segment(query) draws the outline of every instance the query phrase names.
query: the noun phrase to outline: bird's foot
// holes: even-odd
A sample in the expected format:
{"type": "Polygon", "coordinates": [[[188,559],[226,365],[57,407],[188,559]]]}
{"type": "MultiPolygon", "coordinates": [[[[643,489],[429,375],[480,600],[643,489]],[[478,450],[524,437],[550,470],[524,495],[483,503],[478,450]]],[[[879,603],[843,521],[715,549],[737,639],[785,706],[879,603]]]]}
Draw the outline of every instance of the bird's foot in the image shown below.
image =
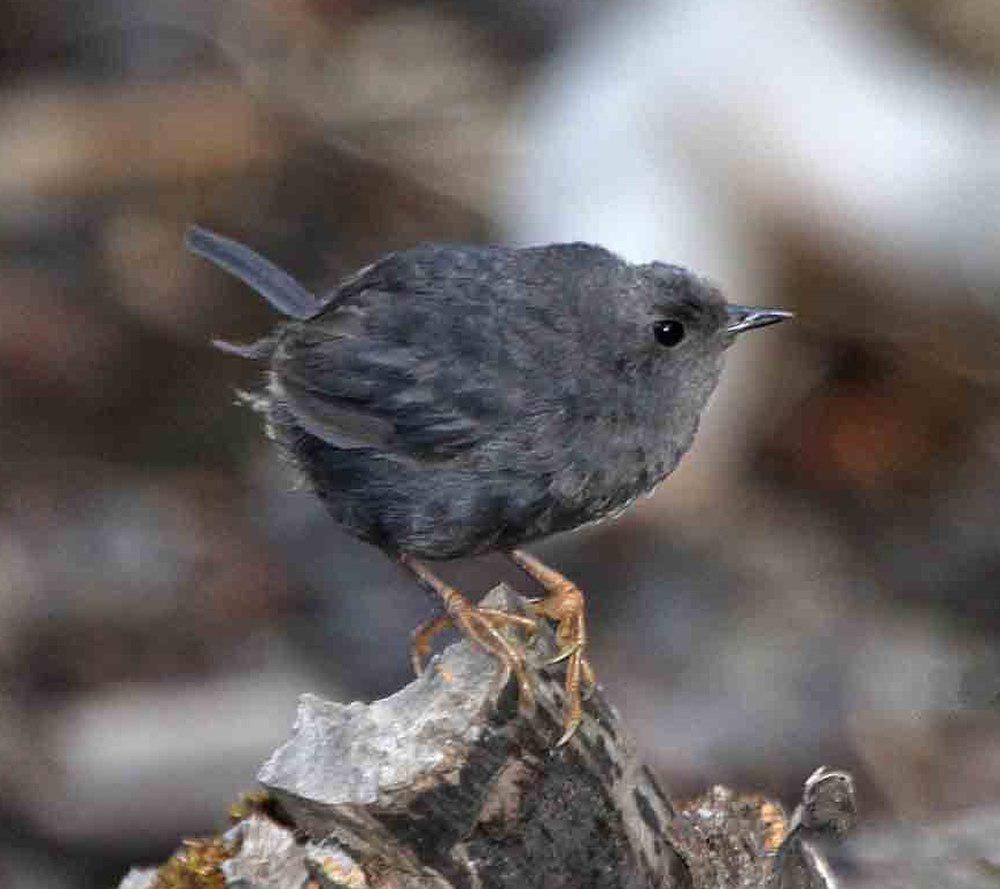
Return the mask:
{"type": "Polygon", "coordinates": [[[400,560],[426,586],[441,597],[446,613],[417,626],[411,640],[411,663],[418,676],[430,651],[431,641],[435,635],[450,626],[454,626],[464,635],[503,663],[514,677],[518,685],[520,706],[523,712],[529,712],[534,708],[535,696],[528,675],[528,670],[523,647],[511,642],[501,630],[511,627],[527,631],[530,637],[537,631],[537,621],[533,618],[506,612],[498,609],[478,607],[467,600],[458,590],[444,582],[419,561],[404,555],[400,560]]]}
{"type": "Polygon", "coordinates": [[[449,614],[441,614],[419,624],[413,631],[411,635],[410,656],[411,664],[414,674],[419,677],[423,672],[426,662],[430,656],[433,638],[443,631],[453,626],[453,622],[449,614]]]}
{"type": "MultiPolygon", "coordinates": [[[[411,636],[410,660],[415,675],[420,676],[431,653],[432,641],[439,633],[456,625],[455,621],[450,614],[444,613],[422,623],[415,628],[411,636]]],[[[536,635],[538,624],[534,618],[514,614],[497,609],[474,606],[468,603],[473,610],[497,631],[509,627],[525,631],[529,641],[536,635]]]]}
{"type": "Polygon", "coordinates": [[[524,551],[514,550],[510,553],[512,560],[543,586],[547,596],[529,602],[529,610],[535,616],[556,622],[556,638],[559,648],[557,654],[547,663],[554,664],[566,661],[564,731],[556,746],[561,746],[570,739],[582,720],[582,700],[592,692],[596,682],[593,670],[584,655],[587,640],[585,618],[585,602],[582,592],[569,580],[524,551]]]}

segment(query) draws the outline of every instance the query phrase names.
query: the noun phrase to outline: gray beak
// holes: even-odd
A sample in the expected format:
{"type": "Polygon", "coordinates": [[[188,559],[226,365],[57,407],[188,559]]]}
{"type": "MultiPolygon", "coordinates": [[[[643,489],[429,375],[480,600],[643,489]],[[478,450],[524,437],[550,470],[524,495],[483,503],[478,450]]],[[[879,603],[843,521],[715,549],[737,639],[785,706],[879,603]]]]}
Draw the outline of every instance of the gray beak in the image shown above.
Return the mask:
{"type": "Polygon", "coordinates": [[[794,317],[793,313],[786,310],[728,304],[727,308],[729,323],[727,327],[727,332],[733,334],[778,323],[787,319],[794,317]]]}

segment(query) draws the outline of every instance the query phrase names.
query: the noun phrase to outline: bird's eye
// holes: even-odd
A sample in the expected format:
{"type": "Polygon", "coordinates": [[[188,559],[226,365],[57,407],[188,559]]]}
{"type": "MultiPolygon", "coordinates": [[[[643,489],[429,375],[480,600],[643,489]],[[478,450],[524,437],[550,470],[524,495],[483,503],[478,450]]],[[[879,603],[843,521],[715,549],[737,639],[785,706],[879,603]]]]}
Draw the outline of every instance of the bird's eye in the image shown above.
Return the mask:
{"type": "Polygon", "coordinates": [[[658,343],[664,346],[671,347],[676,345],[682,341],[685,335],[685,329],[681,322],[674,320],[659,320],[654,323],[653,328],[654,336],[658,343]]]}

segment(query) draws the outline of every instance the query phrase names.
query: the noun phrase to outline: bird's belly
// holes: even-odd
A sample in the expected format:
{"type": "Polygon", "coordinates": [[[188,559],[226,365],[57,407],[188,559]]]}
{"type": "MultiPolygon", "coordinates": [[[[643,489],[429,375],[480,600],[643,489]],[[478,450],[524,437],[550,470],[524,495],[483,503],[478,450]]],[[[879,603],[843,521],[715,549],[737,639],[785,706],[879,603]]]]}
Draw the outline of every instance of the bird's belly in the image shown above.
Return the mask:
{"type": "Polygon", "coordinates": [[[438,466],[413,466],[373,449],[351,450],[336,448],[300,430],[282,437],[295,462],[306,475],[331,515],[353,535],[387,550],[412,553],[430,559],[445,559],[512,547],[544,534],[545,521],[539,521],[552,504],[544,476],[495,469],[491,471],[445,464],[438,466]]]}
{"type": "Polygon", "coordinates": [[[643,494],[651,490],[675,465],[679,456],[634,449],[621,452],[604,451],[604,459],[584,466],[557,460],[557,466],[525,468],[523,458],[496,459],[461,464],[413,465],[373,449],[338,449],[293,425],[280,424],[277,437],[309,480],[332,516],[354,536],[391,551],[409,552],[429,559],[446,559],[507,548],[617,515],[643,494]]]}

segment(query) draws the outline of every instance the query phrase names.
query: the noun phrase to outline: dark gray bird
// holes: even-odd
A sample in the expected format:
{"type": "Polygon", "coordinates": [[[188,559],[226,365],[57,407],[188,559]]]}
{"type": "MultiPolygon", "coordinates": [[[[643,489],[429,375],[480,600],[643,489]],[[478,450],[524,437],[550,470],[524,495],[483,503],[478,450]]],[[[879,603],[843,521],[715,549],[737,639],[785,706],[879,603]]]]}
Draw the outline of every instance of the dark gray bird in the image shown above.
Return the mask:
{"type": "Polygon", "coordinates": [[[385,256],[318,298],[249,247],[194,227],[187,234],[188,248],[240,278],[290,319],[252,346],[218,345],[231,353],[268,361],[267,386],[258,401],[271,433],[306,475],[334,518],[351,532],[399,559],[442,599],[445,613],[415,630],[412,653],[418,672],[433,634],[452,623],[511,667],[526,706],[533,700],[522,651],[497,630],[507,624],[531,630],[533,620],[474,606],[419,561],[447,559],[494,550],[504,551],[541,583],[547,594],[534,606],[537,616],[554,620],[567,668],[565,742],[581,719],[581,685],[594,681],[583,651],[586,640],[582,593],[571,582],[515,546],[614,515],[667,476],[691,445],[705,403],[717,383],[725,351],[740,332],[788,319],[790,312],[728,305],[715,287],[682,267],[657,262],[633,266],[601,247],[578,243],[520,249],[432,243],[385,256]]]}

